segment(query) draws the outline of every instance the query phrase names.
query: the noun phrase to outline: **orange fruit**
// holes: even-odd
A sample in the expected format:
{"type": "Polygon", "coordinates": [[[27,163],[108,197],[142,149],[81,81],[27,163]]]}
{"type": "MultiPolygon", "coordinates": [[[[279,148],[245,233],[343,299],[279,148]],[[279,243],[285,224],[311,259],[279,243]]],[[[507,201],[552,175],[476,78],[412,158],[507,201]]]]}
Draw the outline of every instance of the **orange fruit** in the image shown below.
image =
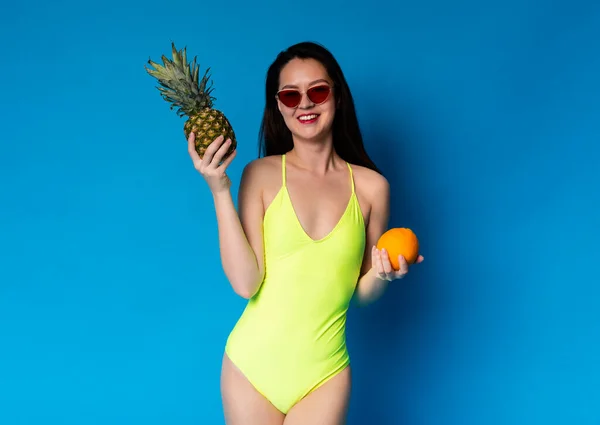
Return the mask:
{"type": "Polygon", "coordinates": [[[395,270],[399,270],[399,263],[398,256],[403,255],[408,264],[414,264],[419,256],[419,244],[418,239],[413,231],[408,228],[391,228],[381,235],[377,243],[376,247],[380,250],[384,248],[387,250],[392,266],[395,270]]]}

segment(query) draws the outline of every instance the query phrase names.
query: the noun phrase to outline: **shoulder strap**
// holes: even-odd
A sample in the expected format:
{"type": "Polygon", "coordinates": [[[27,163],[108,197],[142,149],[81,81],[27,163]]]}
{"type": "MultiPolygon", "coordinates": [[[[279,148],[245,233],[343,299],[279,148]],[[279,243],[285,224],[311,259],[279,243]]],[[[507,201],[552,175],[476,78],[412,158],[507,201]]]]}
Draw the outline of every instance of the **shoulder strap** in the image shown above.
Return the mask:
{"type": "Polygon", "coordinates": [[[284,153],[282,156],[282,186],[285,187],[286,185],[286,156],[284,153]]]}
{"type": "Polygon", "coordinates": [[[346,163],[347,165],[349,170],[351,183],[352,193],[356,192],[355,191],[355,185],[354,180],[353,173],[351,165],[347,162],[346,163]]]}

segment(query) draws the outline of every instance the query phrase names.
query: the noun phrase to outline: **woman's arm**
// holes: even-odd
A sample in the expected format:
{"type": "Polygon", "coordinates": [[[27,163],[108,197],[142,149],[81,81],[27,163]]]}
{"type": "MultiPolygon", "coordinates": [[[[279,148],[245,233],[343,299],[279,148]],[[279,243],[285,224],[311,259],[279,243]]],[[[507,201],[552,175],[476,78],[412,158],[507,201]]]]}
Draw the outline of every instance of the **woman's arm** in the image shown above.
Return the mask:
{"type": "Polygon", "coordinates": [[[263,256],[262,227],[263,208],[262,197],[262,183],[259,179],[260,175],[257,171],[258,161],[253,161],[244,168],[239,189],[238,200],[239,215],[235,208],[230,189],[231,183],[226,173],[227,168],[236,156],[236,151],[222,162],[225,153],[230,145],[230,140],[224,141],[221,135],[208,146],[202,158],[196,153],[194,142],[195,136],[192,132],[188,139],[188,151],[196,169],[206,180],[212,193],[217,219],[221,262],[224,271],[235,292],[246,299],[251,298],[258,290],[262,282],[264,273],[263,256]]]}
{"type": "Polygon", "coordinates": [[[262,192],[258,179],[257,166],[256,162],[250,162],[243,171],[238,195],[238,212],[236,212],[230,190],[213,194],[217,219],[221,260],[225,274],[236,293],[244,298],[248,299],[255,295],[263,281],[264,273],[264,267],[262,221],[263,213],[262,192]]]}
{"type": "MultiPolygon", "coordinates": [[[[390,281],[403,278],[408,272],[409,265],[402,256],[398,256],[399,270],[393,269],[388,253],[384,249],[380,251],[375,247],[381,235],[388,229],[390,202],[390,189],[388,181],[378,174],[374,179],[368,183],[368,187],[372,188],[370,194],[370,203],[371,207],[367,229],[365,253],[360,278],[357,285],[354,298],[358,305],[367,305],[374,302],[382,296],[390,281]]],[[[420,254],[415,263],[420,263],[425,259],[420,254]]]]}
{"type": "Polygon", "coordinates": [[[368,195],[371,206],[367,229],[366,230],[366,240],[365,253],[360,278],[357,285],[354,296],[355,302],[360,306],[371,304],[381,297],[385,291],[389,283],[387,280],[377,277],[377,269],[373,265],[373,257],[379,254],[373,250],[378,240],[383,233],[387,230],[390,211],[390,186],[387,180],[382,176],[380,174],[369,176],[369,182],[366,186],[372,188],[368,195]]]}

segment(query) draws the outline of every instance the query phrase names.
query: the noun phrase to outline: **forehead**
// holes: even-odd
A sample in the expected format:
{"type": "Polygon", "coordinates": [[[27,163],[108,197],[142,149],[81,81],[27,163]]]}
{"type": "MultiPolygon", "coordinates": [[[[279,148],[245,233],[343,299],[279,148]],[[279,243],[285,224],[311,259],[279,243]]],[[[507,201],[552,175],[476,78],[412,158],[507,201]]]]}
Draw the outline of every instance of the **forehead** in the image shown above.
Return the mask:
{"type": "Polygon", "coordinates": [[[289,87],[304,87],[319,82],[325,82],[332,83],[325,68],[321,63],[313,59],[304,59],[294,58],[283,67],[280,73],[280,88],[289,87]]]}

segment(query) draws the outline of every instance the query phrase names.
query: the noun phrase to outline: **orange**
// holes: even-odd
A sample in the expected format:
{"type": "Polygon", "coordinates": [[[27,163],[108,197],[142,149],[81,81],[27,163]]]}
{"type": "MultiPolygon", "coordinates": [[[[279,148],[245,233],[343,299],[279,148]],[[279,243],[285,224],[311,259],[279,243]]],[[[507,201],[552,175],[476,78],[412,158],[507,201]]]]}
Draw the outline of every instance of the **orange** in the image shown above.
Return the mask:
{"type": "Polygon", "coordinates": [[[418,258],[419,252],[419,244],[418,239],[413,231],[408,228],[391,228],[381,235],[377,243],[376,247],[380,250],[384,248],[387,250],[392,266],[395,270],[399,270],[399,263],[398,256],[403,255],[408,264],[414,264],[418,258]]]}

